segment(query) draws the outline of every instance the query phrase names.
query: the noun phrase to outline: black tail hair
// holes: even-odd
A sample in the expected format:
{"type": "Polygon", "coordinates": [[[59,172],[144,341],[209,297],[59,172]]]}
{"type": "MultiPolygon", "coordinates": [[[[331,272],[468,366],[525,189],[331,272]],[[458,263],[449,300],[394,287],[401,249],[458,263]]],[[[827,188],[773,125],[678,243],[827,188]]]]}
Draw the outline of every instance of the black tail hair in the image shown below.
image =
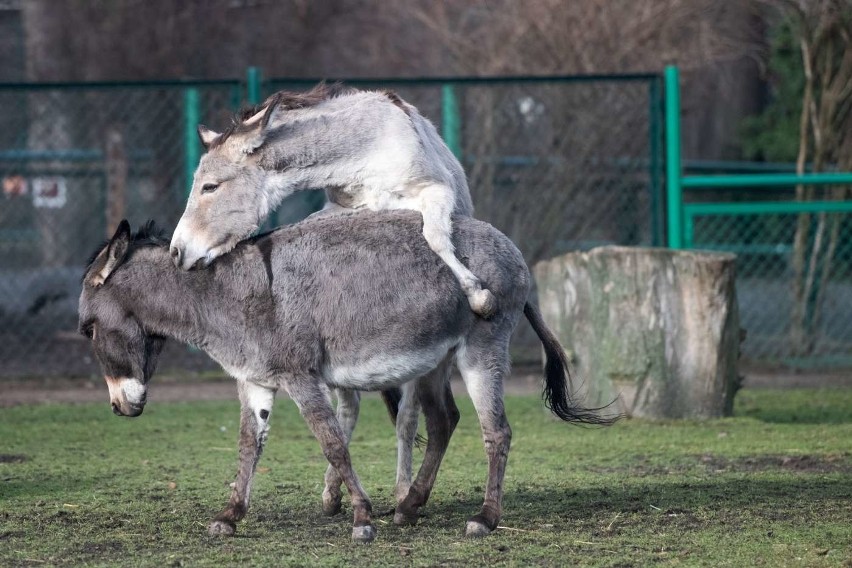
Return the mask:
{"type": "MultiPolygon", "coordinates": [[[[398,416],[399,404],[402,398],[402,391],[398,388],[389,389],[381,391],[381,395],[391,420],[394,425],[396,424],[398,416]]],[[[419,448],[426,443],[427,439],[418,433],[415,439],[415,446],[419,448]]]]}
{"type": "Polygon", "coordinates": [[[568,370],[569,363],[564,350],[551,330],[547,327],[535,305],[527,302],[524,307],[524,314],[541,341],[545,352],[545,383],[543,395],[546,406],[557,416],[564,421],[572,423],[600,425],[610,425],[619,419],[621,415],[606,417],[597,414],[614,403],[612,402],[605,406],[596,408],[583,408],[578,401],[572,400],[569,387],[571,382],[568,370]]]}

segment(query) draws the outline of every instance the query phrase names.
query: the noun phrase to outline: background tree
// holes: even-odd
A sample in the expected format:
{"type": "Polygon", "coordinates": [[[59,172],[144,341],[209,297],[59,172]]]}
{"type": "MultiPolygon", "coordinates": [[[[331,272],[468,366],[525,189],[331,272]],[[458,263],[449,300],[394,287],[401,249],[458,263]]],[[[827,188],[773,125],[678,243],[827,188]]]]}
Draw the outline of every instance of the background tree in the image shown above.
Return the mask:
{"type": "MultiPolygon", "coordinates": [[[[774,96],[764,112],[746,123],[747,155],[780,161],[795,161],[797,173],[852,169],[852,0],[778,0],[766,2],[776,19],[770,62],[771,81],[774,96]]],[[[821,213],[815,216],[802,213],[797,220],[791,261],[793,308],[790,327],[790,340],[793,351],[801,355],[812,354],[827,288],[838,250],[842,216],[821,213]]],[[[797,186],[796,201],[845,200],[849,195],[847,186],[797,186]]]]}

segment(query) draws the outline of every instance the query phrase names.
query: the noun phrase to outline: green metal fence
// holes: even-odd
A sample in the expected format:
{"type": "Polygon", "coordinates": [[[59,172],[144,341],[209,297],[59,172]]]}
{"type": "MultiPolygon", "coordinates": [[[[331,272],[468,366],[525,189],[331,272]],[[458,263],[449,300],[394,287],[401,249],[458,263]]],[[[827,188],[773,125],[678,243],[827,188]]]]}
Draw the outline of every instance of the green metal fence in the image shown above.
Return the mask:
{"type": "MultiPolygon", "coordinates": [[[[662,125],[663,101],[662,76],[657,74],[627,74],[542,77],[390,79],[357,79],[344,82],[358,88],[393,89],[432,120],[463,165],[467,173],[477,217],[495,225],[515,241],[530,263],[568,251],[603,244],[664,245],[662,125]]],[[[264,95],[280,89],[302,89],[315,84],[316,80],[271,79],[263,81],[264,95]]],[[[299,210],[292,202],[285,204],[285,212],[299,210]]],[[[278,221],[291,221],[292,217],[281,216],[278,221]]],[[[316,199],[304,208],[318,205],[316,199]]]]}
{"type": "MultiPolygon", "coordinates": [[[[76,333],[76,307],[81,273],[90,253],[107,235],[111,209],[119,211],[136,226],[153,217],[170,232],[180,215],[202,150],[196,135],[198,121],[214,129],[228,126],[232,112],[242,103],[257,103],[274,90],[284,88],[305,89],[317,81],[266,78],[254,67],[241,80],[143,83],[0,84],[0,175],[4,188],[0,201],[0,376],[96,374],[88,345],[76,333]]],[[[394,89],[434,122],[467,170],[478,217],[493,223],[516,241],[530,262],[568,250],[602,244],[647,245],[663,243],[662,174],[662,77],[651,74],[614,76],[482,78],[443,78],[420,80],[378,79],[345,81],[357,87],[394,89]]],[[[203,354],[169,343],[160,367],[165,370],[198,370],[214,367],[203,354]]],[[[317,195],[299,202],[285,202],[276,216],[281,223],[294,220],[322,204],[317,195]]]]}
{"type": "Polygon", "coordinates": [[[797,367],[852,367],[852,201],[841,199],[847,192],[837,189],[852,184],[852,173],[763,173],[724,175],[684,175],[680,157],[680,119],[678,73],[675,67],[666,68],[667,201],[668,244],[672,248],[693,248],[728,251],[738,254],[737,289],[742,327],[747,331],[743,351],[745,358],[797,367]],[[804,186],[823,188],[815,200],[797,201],[791,189],[804,186]]]}

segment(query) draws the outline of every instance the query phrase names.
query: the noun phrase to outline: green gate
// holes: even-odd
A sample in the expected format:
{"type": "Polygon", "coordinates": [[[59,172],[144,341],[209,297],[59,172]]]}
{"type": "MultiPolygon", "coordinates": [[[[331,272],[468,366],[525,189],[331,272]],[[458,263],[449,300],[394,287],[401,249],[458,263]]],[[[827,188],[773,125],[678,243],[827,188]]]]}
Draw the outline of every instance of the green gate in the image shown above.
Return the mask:
{"type": "Polygon", "coordinates": [[[665,72],[666,104],[666,140],[667,230],[669,247],[728,251],[738,254],[738,292],[741,324],[747,334],[742,353],[749,359],[802,368],[852,366],[852,201],[797,201],[791,193],[783,200],[771,200],[760,194],[763,189],[770,193],[805,185],[834,186],[852,184],[852,173],[841,172],[798,174],[684,175],[680,155],[681,140],[678,69],[669,66],[665,72]],[[717,193],[747,187],[747,195],[729,194],[727,200],[719,201],[717,193]]]}

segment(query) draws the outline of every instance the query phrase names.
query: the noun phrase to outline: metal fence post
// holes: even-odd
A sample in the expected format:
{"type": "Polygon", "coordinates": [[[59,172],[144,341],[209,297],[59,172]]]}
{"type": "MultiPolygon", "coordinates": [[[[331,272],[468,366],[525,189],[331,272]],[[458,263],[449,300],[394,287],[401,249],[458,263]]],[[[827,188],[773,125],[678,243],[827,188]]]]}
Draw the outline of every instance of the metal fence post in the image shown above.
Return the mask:
{"type": "Polygon", "coordinates": [[[665,239],[662,204],[662,191],[661,176],[662,162],[661,139],[661,125],[662,121],[661,114],[663,103],[661,84],[661,79],[659,76],[649,81],[649,151],[650,155],[649,164],[650,199],[651,235],[652,246],[663,246],[665,239]]]}
{"type": "Polygon", "coordinates": [[[258,67],[252,66],[247,69],[247,102],[252,105],[255,105],[260,103],[262,99],[262,70],[258,67]]]}
{"type": "Polygon", "coordinates": [[[200,121],[200,98],[199,91],[196,87],[185,88],[184,95],[184,136],[185,158],[185,185],[187,197],[192,187],[194,172],[200,159],[201,151],[201,146],[197,131],[197,128],[200,121]]]}
{"type": "Polygon", "coordinates": [[[461,123],[458,103],[453,85],[448,83],[442,86],[442,132],[444,140],[449,148],[459,161],[462,161],[461,131],[461,123]]]}
{"type": "Polygon", "coordinates": [[[666,150],[666,173],[668,245],[673,249],[683,248],[683,232],[682,228],[683,210],[683,201],[681,181],[681,137],[679,87],[679,75],[677,66],[665,66],[665,94],[666,150]]]}

